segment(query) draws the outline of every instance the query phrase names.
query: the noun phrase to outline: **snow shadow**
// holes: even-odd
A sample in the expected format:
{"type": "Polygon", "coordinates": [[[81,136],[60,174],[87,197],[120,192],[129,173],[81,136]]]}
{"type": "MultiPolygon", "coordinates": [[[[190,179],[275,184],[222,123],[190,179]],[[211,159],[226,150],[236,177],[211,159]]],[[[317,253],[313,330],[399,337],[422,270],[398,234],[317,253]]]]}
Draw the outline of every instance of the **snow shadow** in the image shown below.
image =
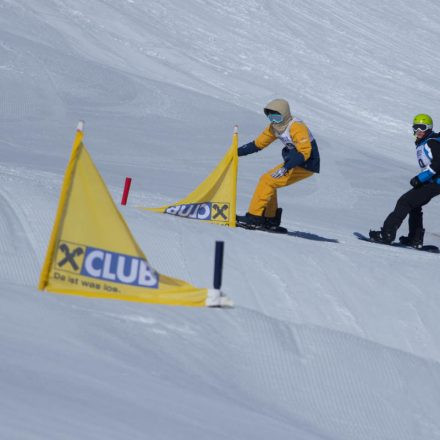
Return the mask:
{"type": "Polygon", "coordinates": [[[306,232],[298,231],[288,231],[287,235],[306,239],[311,240],[318,241],[335,243],[339,243],[340,242],[336,239],[328,238],[320,236],[316,234],[306,232]]]}

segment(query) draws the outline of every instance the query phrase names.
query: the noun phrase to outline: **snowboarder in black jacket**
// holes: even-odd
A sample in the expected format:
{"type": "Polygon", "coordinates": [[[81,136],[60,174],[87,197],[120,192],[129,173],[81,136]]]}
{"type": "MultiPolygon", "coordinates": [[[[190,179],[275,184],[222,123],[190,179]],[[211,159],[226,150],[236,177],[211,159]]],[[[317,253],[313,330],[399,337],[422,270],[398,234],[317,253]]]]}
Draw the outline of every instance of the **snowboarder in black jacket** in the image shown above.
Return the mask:
{"type": "Polygon", "coordinates": [[[413,188],[401,196],[398,200],[393,212],[391,212],[385,220],[383,226],[380,231],[371,230],[369,234],[371,240],[377,242],[387,244],[391,244],[395,239],[397,231],[408,214],[409,214],[409,231],[408,236],[403,236],[399,238],[400,243],[417,248],[422,248],[424,235],[422,206],[426,205],[432,198],[440,194],[440,133],[432,132],[433,124],[432,118],[426,114],[419,114],[414,117],[413,124],[413,130],[415,138],[416,151],[418,163],[421,168],[421,172],[410,180],[410,183],[413,188]]]}

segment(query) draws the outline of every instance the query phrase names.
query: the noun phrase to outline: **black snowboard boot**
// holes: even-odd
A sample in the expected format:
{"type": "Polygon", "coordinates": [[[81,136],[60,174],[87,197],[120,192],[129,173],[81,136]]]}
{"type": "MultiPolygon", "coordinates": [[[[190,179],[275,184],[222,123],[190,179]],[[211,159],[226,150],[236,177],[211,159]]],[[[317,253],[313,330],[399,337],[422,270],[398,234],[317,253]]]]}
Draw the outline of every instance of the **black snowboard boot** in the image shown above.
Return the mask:
{"type": "Polygon", "coordinates": [[[280,226],[281,222],[282,210],[282,208],[277,208],[276,214],[275,217],[264,217],[265,219],[265,228],[269,230],[274,232],[285,233],[287,232],[287,229],[280,226]]]}
{"type": "Polygon", "coordinates": [[[275,217],[266,217],[265,215],[265,220],[267,227],[275,227],[280,226],[281,222],[282,210],[282,208],[277,208],[276,214],[275,217]]]}
{"type": "Polygon", "coordinates": [[[369,234],[370,240],[376,242],[386,244],[390,244],[394,241],[395,237],[395,232],[391,231],[387,231],[383,229],[382,227],[380,231],[376,231],[370,230],[369,234]]]}
{"type": "Polygon", "coordinates": [[[404,245],[413,247],[414,248],[418,249],[422,248],[423,244],[423,240],[425,231],[423,228],[419,228],[414,231],[415,232],[411,232],[406,236],[402,236],[399,238],[399,242],[404,245]]]}
{"type": "Polygon", "coordinates": [[[242,224],[250,229],[262,228],[265,227],[265,217],[261,216],[257,216],[249,213],[248,211],[244,216],[241,216],[237,215],[236,217],[236,221],[242,224]]]}

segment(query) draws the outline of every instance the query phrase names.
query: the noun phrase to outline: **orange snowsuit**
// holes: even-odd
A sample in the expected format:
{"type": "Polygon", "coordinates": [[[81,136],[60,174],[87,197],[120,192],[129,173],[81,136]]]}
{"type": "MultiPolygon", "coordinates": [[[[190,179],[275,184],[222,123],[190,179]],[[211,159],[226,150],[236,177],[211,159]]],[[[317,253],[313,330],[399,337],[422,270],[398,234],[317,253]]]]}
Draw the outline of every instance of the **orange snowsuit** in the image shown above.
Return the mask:
{"type": "MultiPolygon", "coordinates": [[[[248,212],[253,215],[269,217],[275,217],[278,206],[277,195],[277,189],[283,187],[287,186],[306,178],[319,171],[319,160],[318,167],[314,166],[307,167],[307,161],[311,158],[313,149],[317,149],[316,143],[303,122],[294,118],[287,128],[289,132],[286,137],[291,140],[296,151],[303,156],[303,163],[304,167],[300,165],[290,168],[284,176],[277,178],[271,177],[274,172],[285,165],[285,163],[281,163],[261,176],[254,193],[249,206],[248,212]]],[[[265,148],[278,138],[270,124],[255,140],[255,146],[260,150],[265,148]]]]}

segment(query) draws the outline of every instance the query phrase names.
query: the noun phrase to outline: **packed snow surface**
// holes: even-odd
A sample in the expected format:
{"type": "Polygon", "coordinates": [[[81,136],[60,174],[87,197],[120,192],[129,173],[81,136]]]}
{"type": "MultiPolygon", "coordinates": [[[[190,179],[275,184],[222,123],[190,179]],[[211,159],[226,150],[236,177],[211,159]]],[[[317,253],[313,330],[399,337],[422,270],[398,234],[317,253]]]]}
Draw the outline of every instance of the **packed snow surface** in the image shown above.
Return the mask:
{"type": "MultiPolygon", "coordinates": [[[[206,0],[171,1],[127,0],[1,0],[0,5],[0,438],[10,440],[167,439],[431,440],[440,439],[440,256],[361,242],[352,233],[379,227],[418,170],[410,127],[415,113],[429,113],[440,128],[439,2],[422,0],[415,4],[407,0],[356,2],[317,0],[309,2],[206,0]],[[85,143],[116,202],[120,200],[125,176],[134,178],[129,203],[120,210],[152,265],[160,272],[206,288],[212,286],[214,241],[226,242],[222,290],[236,302],[235,309],[196,309],[57,295],[36,290],[51,230],[76,124],[85,119],[85,143]],[[289,100],[293,113],[304,119],[318,141],[322,173],[278,192],[288,236],[234,229],[138,210],[136,206],[160,206],[181,200],[207,176],[229,148],[234,124],[239,124],[240,145],[254,139],[267,124],[262,109],[269,100],[281,97],[289,100]]],[[[281,144],[275,143],[261,153],[239,159],[238,210],[244,214],[260,175],[280,162],[281,144]]],[[[425,208],[426,243],[440,245],[439,200],[434,200],[425,208]]]]}

